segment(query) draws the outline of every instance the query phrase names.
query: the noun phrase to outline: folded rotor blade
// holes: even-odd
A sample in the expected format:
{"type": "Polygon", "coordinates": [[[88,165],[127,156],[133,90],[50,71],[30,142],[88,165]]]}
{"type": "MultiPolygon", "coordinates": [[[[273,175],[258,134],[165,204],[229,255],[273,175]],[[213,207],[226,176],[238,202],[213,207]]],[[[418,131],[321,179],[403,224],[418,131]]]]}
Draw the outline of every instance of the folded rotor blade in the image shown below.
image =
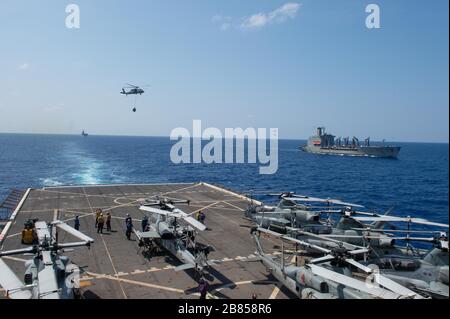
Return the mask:
{"type": "Polygon", "coordinates": [[[257,230],[261,232],[269,234],[282,239],[296,243],[304,247],[313,249],[327,254],[331,253],[331,250],[303,241],[282,234],[269,230],[262,228],[258,228],[257,230]]]}
{"type": "Polygon", "coordinates": [[[30,291],[26,289],[23,283],[19,279],[13,271],[8,267],[4,261],[0,257],[0,284],[6,292],[9,298],[14,299],[31,299],[32,295],[30,291]]]}
{"type": "Polygon", "coordinates": [[[292,196],[290,197],[283,197],[283,199],[290,201],[311,202],[315,202],[328,203],[345,206],[356,207],[363,208],[364,206],[357,204],[345,202],[335,199],[326,199],[311,197],[296,197],[292,196]]]}
{"type": "Polygon", "coordinates": [[[372,273],[373,271],[372,269],[358,262],[353,259],[349,258],[346,258],[345,261],[350,264],[359,269],[360,269],[366,273],[372,273]]]}
{"type": "Polygon", "coordinates": [[[195,219],[191,217],[187,216],[189,217],[182,217],[183,220],[195,228],[201,231],[202,231],[206,230],[206,226],[195,219]]]}
{"type": "Polygon", "coordinates": [[[81,240],[89,243],[93,243],[95,241],[92,238],[75,229],[67,224],[61,221],[56,221],[52,223],[52,224],[64,231],[81,240]]]}
{"type": "Polygon", "coordinates": [[[17,255],[22,254],[32,253],[34,256],[35,248],[33,247],[30,247],[26,248],[20,249],[8,251],[1,251],[0,253],[0,257],[7,256],[17,255]]]}
{"type": "Polygon", "coordinates": [[[362,248],[360,249],[348,251],[349,254],[353,256],[354,256],[362,254],[369,253],[370,251],[370,250],[366,248],[362,248]]]}
{"type": "Polygon", "coordinates": [[[201,231],[202,231],[206,230],[206,226],[192,217],[188,214],[179,209],[175,209],[174,212],[175,213],[179,214],[181,219],[195,228],[201,231]]]}
{"type": "Polygon", "coordinates": [[[330,261],[335,259],[335,256],[331,255],[326,255],[326,256],[318,258],[313,259],[308,262],[311,264],[316,264],[330,261]]]}
{"type": "Polygon", "coordinates": [[[421,230],[417,230],[397,229],[392,230],[388,229],[383,229],[365,228],[351,228],[352,230],[361,231],[373,232],[377,232],[396,233],[394,232],[401,233],[408,233],[427,234],[439,234],[442,232],[440,231],[435,231],[421,230]]]}
{"type": "Polygon", "coordinates": [[[299,234],[323,240],[323,241],[327,241],[336,243],[341,245],[345,248],[350,250],[355,249],[364,249],[364,247],[359,246],[345,242],[337,240],[321,235],[317,235],[312,233],[306,232],[300,229],[295,228],[285,227],[289,230],[297,232],[299,234]]]}
{"type": "Polygon", "coordinates": [[[179,213],[167,211],[156,208],[144,206],[140,206],[139,209],[143,211],[145,211],[156,214],[169,217],[181,218],[183,216],[179,214],[177,214],[179,213]]]}
{"type": "Polygon", "coordinates": [[[348,287],[364,292],[372,296],[383,299],[398,299],[400,296],[387,290],[383,288],[378,287],[368,282],[364,282],[338,273],[316,265],[312,264],[308,266],[314,274],[328,280],[336,282],[348,287]]]}
{"type": "Polygon", "coordinates": [[[381,216],[377,217],[352,217],[356,220],[363,222],[379,221],[392,222],[403,222],[410,223],[427,225],[440,227],[444,227],[448,228],[449,226],[450,225],[439,223],[431,222],[425,219],[417,218],[400,217],[386,216],[381,216]]]}
{"type": "Polygon", "coordinates": [[[424,299],[424,298],[415,292],[401,285],[394,281],[389,278],[385,277],[380,274],[374,274],[375,280],[378,284],[400,295],[410,297],[417,299],[424,299]]]}
{"type": "Polygon", "coordinates": [[[93,241],[91,242],[86,241],[82,241],[82,242],[64,243],[59,244],[57,245],[58,249],[74,248],[77,247],[89,246],[93,241]]]}

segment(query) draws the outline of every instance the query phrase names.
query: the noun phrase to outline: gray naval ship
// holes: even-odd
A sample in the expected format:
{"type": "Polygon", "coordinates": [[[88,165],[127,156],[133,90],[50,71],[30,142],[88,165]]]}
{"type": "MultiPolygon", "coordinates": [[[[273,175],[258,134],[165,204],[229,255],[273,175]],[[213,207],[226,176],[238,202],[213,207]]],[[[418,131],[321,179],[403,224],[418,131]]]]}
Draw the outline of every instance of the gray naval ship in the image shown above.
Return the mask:
{"type": "Polygon", "coordinates": [[[316,135],[309,138],[306,146],[302,146],[300,147],[303,151],[312,153],[336,155],[361,156],[391,158],[397,158],[398,154],[400,151],[401,147],[397,146],[384,146],[386,145],[374,146],[370,145],[370,138],[366,138],[363,144],[355,137],[353,137],[350,143],[350,138],[338,138],[336,139],[334,135],[325,133],[325,127],[318,127],[316,135]]]}

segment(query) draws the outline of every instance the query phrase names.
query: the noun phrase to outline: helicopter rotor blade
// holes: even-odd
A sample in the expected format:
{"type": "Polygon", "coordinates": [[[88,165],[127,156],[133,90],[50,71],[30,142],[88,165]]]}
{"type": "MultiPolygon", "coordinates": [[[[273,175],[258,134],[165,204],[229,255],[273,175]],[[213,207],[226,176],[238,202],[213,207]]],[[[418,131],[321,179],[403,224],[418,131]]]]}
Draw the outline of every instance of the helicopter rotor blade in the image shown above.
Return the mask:
{"type": "Polygon", "coordinates": [[[424,299],[424,298],[415,292],[403,286],[389,278],[377,273],[375,273],[374,276],[375,282],[376,282],[380,285],[394,292],[402,295],[411,297],[417,299],[424,299]]]}
{"type": "Polygon", "coordinates": [[[312,233],[306,232],[297,228],[286,227],[286,229],[290,230],[302,235],[311,237],[319,239],[325,241],[333,242],[340,245],[345,248],[351,251],[351,250],[360,249],[365,249],[367,248],[363,247],[345,242],[343,241],[337,240],[321,235],[317,235],[312,233]]]}
{"type": "Polygon", "coordinates": [[[425,219],[419,218],[402,217],[386,216],[380,216],[378,217],[352,217],[356,220],[363,222],[379,221],[392,222],[404,222],[409,223],[426,225],[440,227],[448,228],[450,226],[447,224],[431,222],[425,219]]]}
{"type": "Polygon", "coordinates": [[[168,217],[180,218],[183,216],[175,212],[166,211],[161,209],[145,206],[140,206],[139,208],[140,210],[168,217]]]}
{"type": "Polygon", "coordinates": [[[310,269],[312,273],[323,278],[331,281],[336,282],[353,289],[359,290],[373,296],[383,299],[398,299],[398,295],[387,290],[376,286],[370,283],[364,282],[356,279],[330,270],[323,267],[312,264],[308,264],[308,268],[310,269]]]}
{"type": "Polygon", "coordinates": [[[171,212],[156,208],[145,206],[140,206],[139,210],[146,211],[152,213],[169,217],[172,217],[181,219],[192,226],[193,227],[201,231],[202,231],[206,230],[206,226],[187,214],[179,209],[175,209],[171,212]]]}
{"type": "Polygon", "coordinates": [[[439,234],[443,232],[441,231],[437,231],[421,230],[417,230],[397,229],[392,229],[394,230],[386,229],[364,228],[352,228],[350,229],[358,231],[377,232],[396,233],[408,233],[427,234],[439,234]]]}
{"type": "Polygon", "coordinates": [[[346,258],[345,261],[349,264],[350,264],[359,269],[360,269],[366,273],[372,273],[373,271],[372,269],[358,262],[353,259],[349,258],[346,258]]]}
{"type": "Polygon", "coordinates": [[[64,231],[77,238],[85,242],[89,243],[93,243],[95,241],[92,238],[75,229],[67,224],[61,221],[57,220],[57,221],[52,222],[52,226],[53,225],[64,231]]]}
{"type": "Polygon", "coordinates": [[[408,236],[402,237],[393,237],[387,236],[389,237],[384,237],[373,235],[372,236],[366,235],[322,235],[328,238],[334,238],[355,239],[379,239],[384,238],[382,239],[399,240],[408,241],[429,242],[435,242],[437,238],[429,237],[406,237],[408,236]]]}
{"type": "Polygon", "coordinates": [[[0,285],[6,292],[9,298],[14,299],[31,299],[32,295],[30,291],[25,289],[26,288],[17,276],[5,262],[0,258],[0,285]]]}
{"type": "Polygon", "coordinates": [[[0,253],[0,257],[7,256],[17,255],[21,254],[25,254],[30,253],[34,255],[36,251],[36,248],[34,247],[27,247],[29,248],[17,249],[18,250],[2,251],[0,253]]]}
{"type": "Polygon", "coordinates": [[[325,256],[313,259],[309,261],[309,264],[316,264],[331,261],[335,259],[335,256],[331,255],[327,255],[325,256]]]}
{"type": "Polygon", "coordinates": [[[194,218],[179,209],[175,209],[174,212],[179,214],[183,220],[195,228],[201,231],[202,231],[206,230],[206,226],[198,221],[194,218]]]}
{"type": "Polygon", "coordinates": [[[266,233],[275,237],[289,241],[299,244],[304,247],[313,249],[324,253],[329,254],[332,252],[329,249],[319,246],[303,241],[293,238],[289,236],[285,235],[263,228],[258,228],[256,229],[260,232],[266,233]]]}
{"type": "Polygon", "coordinates": [[[283,197],[283,199],[295,202],[295,201],[304,202],[313,202],[328,203],[338,205],[354,207],[364,208],[364,206],[357,204],[345,202],[342,201],[337,199],[325,199],[313,197],[309,197],[305,196],[295,195],[296,196],[287,197],[283,197]]]}

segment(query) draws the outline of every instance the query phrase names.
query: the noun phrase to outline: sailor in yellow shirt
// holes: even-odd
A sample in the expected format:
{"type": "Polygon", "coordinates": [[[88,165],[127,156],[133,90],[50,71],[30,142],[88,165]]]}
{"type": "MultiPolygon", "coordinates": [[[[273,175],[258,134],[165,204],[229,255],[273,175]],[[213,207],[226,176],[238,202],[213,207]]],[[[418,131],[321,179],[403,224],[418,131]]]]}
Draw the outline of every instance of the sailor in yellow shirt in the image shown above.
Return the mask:
{"type": "Polygon", "coordinates": [[[101,213],[98,218],[97,221],[98,225],[97,229],[97,233],[102,233],[103,235],[103,229],[105,221],[105,220],[102,213],[101,213]]]}
{"type": "Polygon", "coordinates": [[[98,220],[100,216],[100,214],[103,212],[99,209],[96,210],[95,223],[95,228],[98,228],[98,220]]]}

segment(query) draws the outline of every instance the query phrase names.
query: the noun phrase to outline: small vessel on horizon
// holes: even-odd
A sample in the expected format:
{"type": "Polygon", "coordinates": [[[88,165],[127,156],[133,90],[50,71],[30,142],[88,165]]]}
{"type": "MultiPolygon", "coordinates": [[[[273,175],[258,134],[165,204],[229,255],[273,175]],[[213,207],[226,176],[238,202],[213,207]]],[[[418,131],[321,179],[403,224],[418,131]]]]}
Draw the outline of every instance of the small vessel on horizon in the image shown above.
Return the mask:
{"type": "Polygon", "coordinates": [[[401,147],[397,146],[392,146],[378,145],[374,146],[370,145],[370,138],[366,138],[363,145],[359,142],[358,138],[353,137],[351,141],[348,137],[343,139],[339,137],[336,139],[334,135],[325,133],[325,127],[319,127],[317,130],[317,134],[309,138],[306,146],[299,147],[304,151],[310,153],[323,154],[357,156],[379,157],[388,158],[397,158],[398,154],[400,151],[401,147]]]}
{"type": "Polygon", "coordinates": [[[88,133],[87,133],[83,130],[81,134],[83,137],[87,137],[88,135],[88,133]]]}

